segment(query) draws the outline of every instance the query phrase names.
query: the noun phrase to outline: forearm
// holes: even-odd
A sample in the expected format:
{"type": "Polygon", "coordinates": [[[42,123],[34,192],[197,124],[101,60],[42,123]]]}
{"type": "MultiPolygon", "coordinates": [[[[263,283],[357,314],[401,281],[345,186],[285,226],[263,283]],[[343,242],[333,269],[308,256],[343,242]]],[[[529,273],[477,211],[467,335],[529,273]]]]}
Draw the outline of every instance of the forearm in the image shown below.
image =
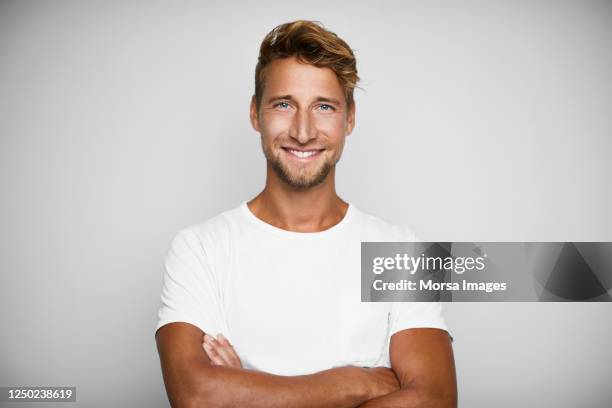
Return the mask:
{"type": "Polygon", "coordinates": [[[457,404],[456,395],[448,394],[445,395],[432,392],[422,388],[404,388],[380,397],[372,399],[359,406],[361,408],[449,408],[456,408],[457,404]]]}
{"type": "Polygon", "coordinates": [[[203,369],[202,375],[197,376],[194,395],[190,400],[190,405],[194,407],[260,407],[270,408],[279,407],[288,408],[311,407],[355,407],[372,397],[368,384],[368,379],[362,368],[348,366],[331,369],[308,375],[294,376],[280,376],[258,371],[222,366],[208,366],[203,369]]]}

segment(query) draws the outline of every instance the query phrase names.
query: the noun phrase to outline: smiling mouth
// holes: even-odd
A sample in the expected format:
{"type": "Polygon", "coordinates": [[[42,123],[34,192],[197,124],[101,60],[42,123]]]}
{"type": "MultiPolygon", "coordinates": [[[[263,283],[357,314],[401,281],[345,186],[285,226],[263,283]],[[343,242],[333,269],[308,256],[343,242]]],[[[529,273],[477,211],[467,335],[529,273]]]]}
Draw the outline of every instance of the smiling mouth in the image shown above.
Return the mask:
{"type": "Polygon", "coordinates": [[[286,147],[281,148],[292,156],[301,159],[307,159],[315,157],[319,155],[324,149],[299,150],[286,147]]]}

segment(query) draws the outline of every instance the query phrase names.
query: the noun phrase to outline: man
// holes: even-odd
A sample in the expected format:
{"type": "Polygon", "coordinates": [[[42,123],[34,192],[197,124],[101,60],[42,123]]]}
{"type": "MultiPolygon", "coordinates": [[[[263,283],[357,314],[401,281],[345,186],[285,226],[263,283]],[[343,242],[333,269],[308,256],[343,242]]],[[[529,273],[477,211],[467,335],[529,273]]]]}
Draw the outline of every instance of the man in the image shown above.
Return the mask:
{"type": "Polygon", "coordinates": [[[156,337],[167,394],[173,407],[455,407],[457,396],[452,343],[437,303],[360,303],[360,241],[414,241],[414,234],[364,213],[335,194],[335,171],[347,136],[352,132],[355,121],[353,90],[358,80],[354,54],[343,40],[314,22],[297,21],[276,27],[263,39],[256,71],[256,89],[250,105],[250,119],[255,130],[260,133],[267,166],[265,189],[255,198],[202,223],[182,229],[173,240],[167,259],[156,337]]]}

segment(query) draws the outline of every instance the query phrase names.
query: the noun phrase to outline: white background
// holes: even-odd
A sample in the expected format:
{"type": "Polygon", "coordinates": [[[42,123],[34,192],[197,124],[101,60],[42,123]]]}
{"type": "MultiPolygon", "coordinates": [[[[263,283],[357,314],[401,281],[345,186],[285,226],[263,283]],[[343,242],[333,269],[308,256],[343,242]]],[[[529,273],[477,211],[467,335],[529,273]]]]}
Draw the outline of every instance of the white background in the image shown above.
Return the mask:
{"type": "MultiPolygon", "coordinates": [[[[260,40],[276,25],[299,18],[318,20],[354,47],[364,90],[356,91],[357,123],[338,168],[338,192],[359,208],[397,224],[409,225],[425,241],[612,241],[611,153],[612,149],[612,3],[603,1],[569,2],[486,1],[478,2],[232,2],[108,1],[0,2],[0,323],[0,385],[75,385],[79,407],[168,406],[153,337],[165,254],[171,237],[182,227],[205,220],[254,196],[263,187],[265,163],[257,134],[248,123],[248,106],[254,87],[254,71],[260,40]]],[[[462,407],[608,407],[611,399],[611,304],[536,303],[508,304],[444,304],[446,318],[453,335],[462,407]]]]}

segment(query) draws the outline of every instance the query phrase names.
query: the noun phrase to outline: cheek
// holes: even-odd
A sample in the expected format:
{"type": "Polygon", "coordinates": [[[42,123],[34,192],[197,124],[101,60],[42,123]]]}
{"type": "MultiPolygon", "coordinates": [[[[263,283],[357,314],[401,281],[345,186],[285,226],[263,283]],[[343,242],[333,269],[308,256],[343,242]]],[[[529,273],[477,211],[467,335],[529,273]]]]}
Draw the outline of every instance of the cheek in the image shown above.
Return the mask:
{"type": "Polygon", "coordinates": [[[337,116],[331,116],[327,117],[323,117],[317,118],[317,129],[329,137],[333,143],[340,143],[344,136],[344,132],[346,124],[343,117],[339,115],[337,116]]]}
{"type": "Polygon", "coordinates": [[[271,114],[269,115],[264,115],[262,118],[262,126],[261,126],[263,133],[270,137],[274,138],[280,134],[288,132],[291,124],[291,119],[289,115],[276,114],[276,115],[271,114]]]}

